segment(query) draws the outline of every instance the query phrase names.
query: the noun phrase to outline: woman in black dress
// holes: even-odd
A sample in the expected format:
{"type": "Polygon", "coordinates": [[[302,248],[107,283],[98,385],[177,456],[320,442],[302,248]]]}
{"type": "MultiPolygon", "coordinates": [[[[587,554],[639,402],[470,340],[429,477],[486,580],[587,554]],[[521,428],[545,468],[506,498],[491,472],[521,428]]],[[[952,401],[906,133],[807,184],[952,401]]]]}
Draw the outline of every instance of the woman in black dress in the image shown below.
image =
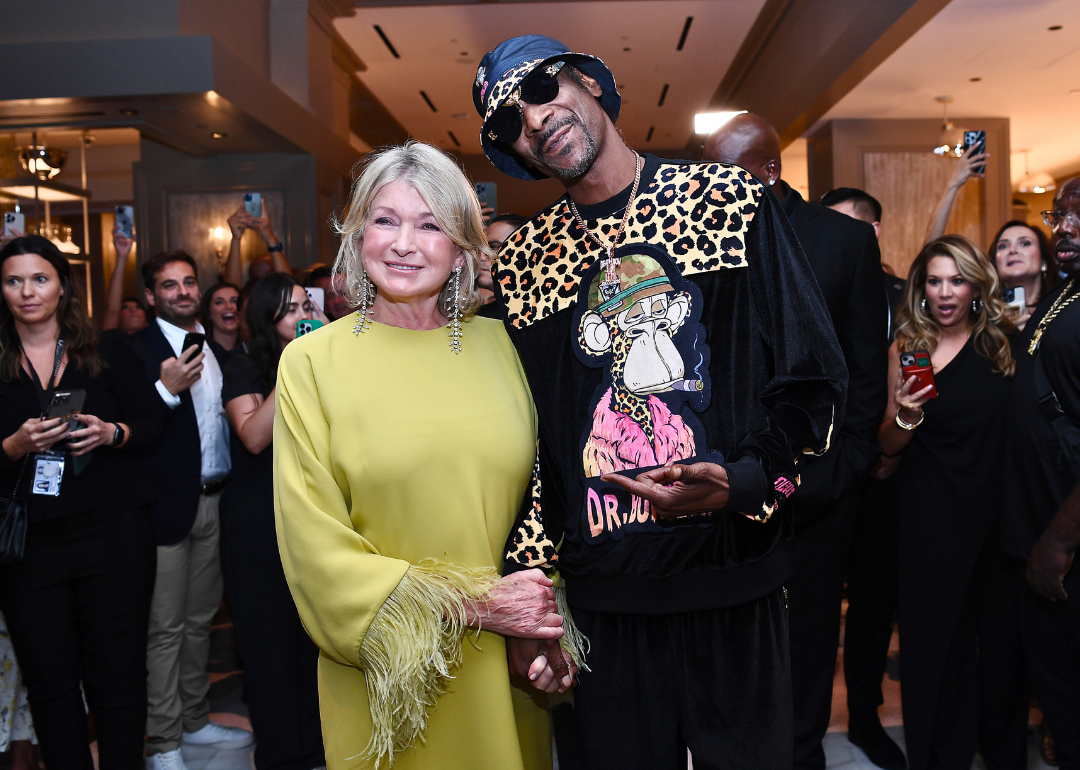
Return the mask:
{"type": "Polygon", "coordinates": [[[312,318],[310,302],[303,288],[289,275],[275,272],[255,282],[244,307],[249,335],[246,352],[231,356],[225,372],[222,397],[232,428],[231,444],[232,470],[221,503],[221,550],[224,574],[240,653],[244,666],[244,680],[253,731],[256,738],[255,763],[257,770],[306,770],[325,765],[317,689],[317,664],[319,652],[302,627],[281,566],[275,527],[273,488],[273,449],[274,395],[278,361],[284,346],[296,336],[297,321],[312,318]]]}
{"type": "Polygon", "coordinates": [[[990,260],[969,240],[952,234],[929,242],[912,265],[898,317],[897,339],[890,351],[890,376],[895,385],[878,438],[887,457],[904,453],[900,468],[900,621],[902,704],[908,759],[912,770],[970,768],[978,744],[990,768],[1023,767],[1026,720],[1016,692],[995,679],[1008,676],[1018,665],[991,620],[984,618],[996,592],[1004,593],[1000,572],[997,529],[1003,411],[1015,365],[1006,335],[1013,327],[1011,311],[1000,301],[998,277],[990,260]],[[932,386],[916,387],[916,378],[901,375],[900,353],[929,351],[938,396],[930,400],[932,386]]]}
{"type": "Polygon", "coordinates": [[[29,525],[23,560],[0,566],[0,603],[23,674],[33,719],[46,767],[93,770],[84,699],[94,713],[101,770],[141,768],[147,709],[147,633],[156,562],[155,538],[149,507],[154,493],[138,466],[136,454],[159,439],[165,408],[120,334],[100,340],[83,310],[69,263],[51,242],[37,235],[15,238],[0,253],[2,292],[0,311],[0,496],[15,492],[28,505],[29,525]],[[55,391],[85,390],[85,403],[77,418],[85,427],[71,431],[63,419],[42,419],[55,391]]]}

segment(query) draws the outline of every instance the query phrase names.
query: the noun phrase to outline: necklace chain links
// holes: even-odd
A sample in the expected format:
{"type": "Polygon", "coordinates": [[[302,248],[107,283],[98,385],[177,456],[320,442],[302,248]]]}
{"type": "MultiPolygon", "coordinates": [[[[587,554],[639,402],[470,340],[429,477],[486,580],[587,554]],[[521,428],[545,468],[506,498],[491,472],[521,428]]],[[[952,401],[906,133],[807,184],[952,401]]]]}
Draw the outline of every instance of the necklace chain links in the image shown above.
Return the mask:
{"type": "Polygon", "coordinates": [[[1080,292],[1071,294],[1076,280],[1071,279],[1044,317],[1039,323],[1029,345],[1028,351],[1029,355],[1035,355],[1045,331],[1051,322],[1071,303],[1080,297],[1080,292]]]}
{"type": "Polygon", "coordinates": [[[635,154],[635,176],[629,199],[624,211],[622,220],[611,243],[606,245],[601,238],[589,228],[579,213],[573,199],[569,198],[569,206],[575,219],[586,235],[606,252],[606,256],[603,260],[605,275],[604,281],[600,283],[599,288],[602,298],[606,300],[618,292],[619,288],[619,281],[617,271],[618,262],[614,256],[614,251],[625,230],[637,197],[644,162],[640,156],[635,154]]]}

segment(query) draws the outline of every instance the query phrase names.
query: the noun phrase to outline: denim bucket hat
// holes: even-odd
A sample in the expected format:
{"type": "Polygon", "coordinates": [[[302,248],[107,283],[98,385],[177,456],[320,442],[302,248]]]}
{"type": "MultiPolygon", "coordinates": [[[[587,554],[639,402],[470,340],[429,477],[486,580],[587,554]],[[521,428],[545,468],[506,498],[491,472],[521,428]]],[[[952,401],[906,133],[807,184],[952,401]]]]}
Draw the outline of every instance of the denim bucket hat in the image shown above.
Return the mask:
{"type": "Polygon", "coordinates": [[[598,82],[602,90],[601,105],[613,122],[617,120],[622,102],[613,75],[605,64],[597,57],[569,51],[566,45],[551,38],[539,35],[527,35],[506,40],[484,56],[477,70],[472,93],[475,108],[484,121],[481,131],[481,141],[485,154],[495,167],[509,176],[524,180],[544,179],[546,175],[523,163],[509,146],[494,139],[487,130],[490,117],[518,87],[522,80],[537,68],[548,63],[566,62],[598,82]]]}

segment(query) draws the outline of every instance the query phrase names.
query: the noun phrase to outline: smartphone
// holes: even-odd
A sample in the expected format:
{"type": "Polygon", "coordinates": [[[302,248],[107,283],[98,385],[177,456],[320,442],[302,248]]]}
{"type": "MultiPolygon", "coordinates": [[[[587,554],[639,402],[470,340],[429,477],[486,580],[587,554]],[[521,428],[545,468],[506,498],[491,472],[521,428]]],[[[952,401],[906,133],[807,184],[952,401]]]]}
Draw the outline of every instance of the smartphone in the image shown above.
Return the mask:
{"type": "Polygon", "coordinates": [[[71,416],[82,410],[85,402],[86,392],[82,389],[74,389],[70,390],[58,390],[54,392],[47,411],[46,419],[65,418],[69,431],[80,429],[86,426],[71,416]]]}
{"type": "Polygon", "coordinates": [[[1026,293],[1024,287],[1014,287],[1002,291],[1002,300],[1010,306],[1018,308],[1022,313],[1026,308],[1026,293]]]}
{"type": "Polygon", "coordinates": [[[317,304],[320,309],[325,310],[325,293],[323,289],[316,287],[310,287],[304,289],[310,301],[317,304]]]}
{"type": "Polygon", "coordinates": [[[493,209],[489,217],[493,218],[498,215],[497,200],[497,185],[493,182],[482,182],[475,184],[475,192],[482,208],[488,206],[493,209]]]}
{"type": "Polygon", "coordinates": [[[925,398],[936,399],[938,395],[935,385],[930,354],[924,350],[919,350],[908,353],[901,353],[900,360],[904,381],[913,376],[917,379],[911,389],[910,393],[916,393],[929,385],[932,389],[925,398]]]}
{"type": "MultiPolygon", "coordinates": [[[[975,153],[986,153],[986,131],[965,131],[963,137],[963,148],[965,152],[972,147],[976,147],[975,153]]],[[[974,173],[985,173],[985,162],[973,168],[974,173]]]]}
{"type": "Polygon", "coordinates": [[[116,206],[115,211],[115,221],[121,235],[125,238],[134,240],[133,206],[116,206]]]}
{"type": "Polygon", "coordinates": [[[250,215],[257,218],[262,216],[262,204],[261,193],[244,193],[244,207],[246,212],[250,215]]]}
{"type": "Polygon", "coordinates": [[[186,350],[193,345],[197,346],[197,350],[185,360],[185,364],[189,362],[199,354],[203,348],[205,340],[205,335],[197,332],[190,332],[185,335],[180,351],[186,350]]]}
{"type": "Polygon", "coordinates": [[[296,332],[297,337],[302,336],[322,327],[323,325],[322,321],[315,319],[297,321],[296,332]]]}
{"type": "Polygon", "coordinates": [[[21,212],[6,212],[4,215],[4,223],[3,234],[6,236],[21,236],[25,234],[25,215],[21,212]]]}

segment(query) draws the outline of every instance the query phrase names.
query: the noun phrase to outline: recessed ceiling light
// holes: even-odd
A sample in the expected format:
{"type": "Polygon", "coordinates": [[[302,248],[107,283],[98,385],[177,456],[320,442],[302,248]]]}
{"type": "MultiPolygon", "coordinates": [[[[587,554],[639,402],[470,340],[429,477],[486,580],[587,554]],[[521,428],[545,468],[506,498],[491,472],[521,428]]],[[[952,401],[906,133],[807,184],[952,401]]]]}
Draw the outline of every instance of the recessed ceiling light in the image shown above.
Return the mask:
{"type": "Polygon", "coordinates": [[[120,114],[124,116],[134,116],[139,114],[139,111],[136,109],[128,108],[120,110],[120,114]]]}
{"type": "Polygon", "coordinates": [[[727,111],[704,113],[696,114],[694,120],[696,134],[710,134],[736,116],[748,112],[745,110],[739,111],[727,111]]]}
{"type": "Polygon", "coordinates": [[[219,132],[214,132],[210,135],[215,139],[223,139],[228,137],[227,133],[219,132]]]}
{"type": "Polygon", "coordinates": [[[632,48],[628,47],[624,47],[623,50],[625,52],[630,52],[632,48]]]}
{"type": "Polygon", "coordinates": [[[970,82],[979,82],[983,79],[980,77],[971,77],[973,78],[969,78],[970,82]]]}
{"type": "Polygon", "coordinates": [[[1064,25],[1053,25],[1048,28],[1049,31],[1058,31],[1062,29],[1064,25]]]}

